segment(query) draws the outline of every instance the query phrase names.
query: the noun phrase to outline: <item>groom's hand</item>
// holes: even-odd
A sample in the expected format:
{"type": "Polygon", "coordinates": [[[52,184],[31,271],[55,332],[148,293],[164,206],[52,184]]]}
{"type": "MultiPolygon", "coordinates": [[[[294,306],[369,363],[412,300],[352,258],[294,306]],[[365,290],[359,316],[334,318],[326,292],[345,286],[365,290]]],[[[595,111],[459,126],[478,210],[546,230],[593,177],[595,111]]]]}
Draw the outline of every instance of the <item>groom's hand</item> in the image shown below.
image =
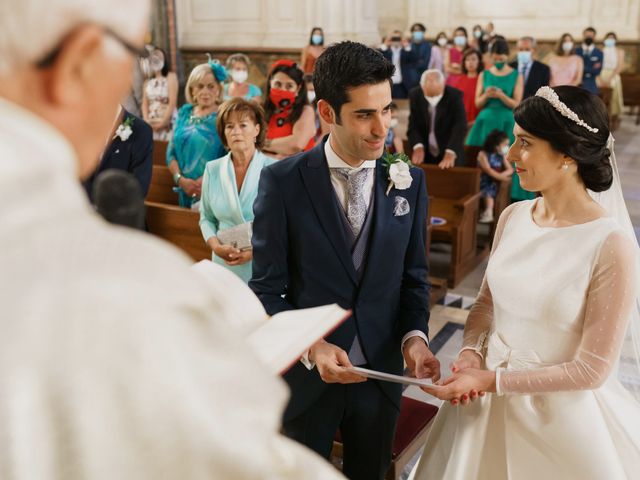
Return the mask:
{"type": "Polygon", "coordinates": [[[403,349],[403,355],[406,363],[413,375],[417,378],[431,378],[434,383],[440,379],[440,363],[433,353],[429,349],[423,339],[419,337],[412,337],[407,340],[403,349]]]}
{"type": "Polygon", "coordinates": [[[346,352],[337,346],[322,340],[310,348],[309,355],[309,360],[315,363],[321,377],[324,382],[329,383],[344,383],[342,384],[365,382],[366,378],[345,370],[353,367],[346,352]]]}

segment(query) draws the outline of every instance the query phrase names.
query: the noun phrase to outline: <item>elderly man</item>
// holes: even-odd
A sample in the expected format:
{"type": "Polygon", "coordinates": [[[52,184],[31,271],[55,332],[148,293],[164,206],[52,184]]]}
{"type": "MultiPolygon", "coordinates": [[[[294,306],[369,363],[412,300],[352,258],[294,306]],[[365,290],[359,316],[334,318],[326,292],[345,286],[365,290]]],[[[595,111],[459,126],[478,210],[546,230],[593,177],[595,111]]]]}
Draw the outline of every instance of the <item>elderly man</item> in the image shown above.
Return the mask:
{"type": "Polygon", "coordinates": [[[534,95],[540,87],[549,85],[550,77],[550,67],[534,59],[536,51],[537,45],[535,38],[528,36],[522,36],[517,43],[517,60],[511,63],[510,66],[515,69],[523,76],[524,88],[523,99],[527,98],[534,95]]]}
{"type": "Polygon", "coordinates": [[[463,161],[463,145],[467,124],[462,92],[452,87],[445,85],[445,78],[440,70],[431,69],[424,72],[420,81],[420,86],[413,88],[409,95],[410,105],[410,114],[407,135],[412,151],[411,159],[413,164],[418,165],[422,163],[437,164],[444,169],[452,167],[457,164],[461,165],[463,161]]]}
{"type": "Polygon", "coordinates": [[[0,475],[4,480],[169,479],[342,478],[327,462],[277,433],[287,395],[285,385],[257,362],[243,341],[229,330],[228,319],[233,315],[190,270],[187,259],[169,246],[142,233],[108,225],[93,212],[78,181],[89,177],[107,140],[119,103],[128,90],[132,61],[145,32],[149,6],[144,0],[49,0],[44,11],[41,0],[0,0],[0,182],[0,393],[0,475]]]}

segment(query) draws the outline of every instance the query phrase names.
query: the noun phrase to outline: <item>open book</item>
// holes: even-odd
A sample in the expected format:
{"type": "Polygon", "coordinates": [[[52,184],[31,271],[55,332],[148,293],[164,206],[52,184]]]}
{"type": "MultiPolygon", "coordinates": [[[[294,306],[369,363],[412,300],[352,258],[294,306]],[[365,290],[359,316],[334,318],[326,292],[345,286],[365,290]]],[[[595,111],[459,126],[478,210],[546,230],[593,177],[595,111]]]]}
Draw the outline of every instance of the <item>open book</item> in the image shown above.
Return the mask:
{"type": "Polygon", "coordinates": [[[432,383],[431,379],[422,379],[385,373],[385,372],[376,371],[360,367],[347,368],[347,370],[367,378],[384,381],[409,385],[413,385],[425,388],[432,391],[435,391],[443,387],[432,383]]]}
{"type": "Polygon", "coordinates": [[[274,373],[280,374],[287,370],[317,341],[332,332],[350,316],[350,312],[335,304],[311,308],[286,311],[269,317],[258,299],[251,290],[239,277],[229,270],[208,260],[203,260],[192,267],[205,280],[225,309],[226,316],[231,322],[231,326],[243,335],[256,356],[262,360],[274,373]]]}

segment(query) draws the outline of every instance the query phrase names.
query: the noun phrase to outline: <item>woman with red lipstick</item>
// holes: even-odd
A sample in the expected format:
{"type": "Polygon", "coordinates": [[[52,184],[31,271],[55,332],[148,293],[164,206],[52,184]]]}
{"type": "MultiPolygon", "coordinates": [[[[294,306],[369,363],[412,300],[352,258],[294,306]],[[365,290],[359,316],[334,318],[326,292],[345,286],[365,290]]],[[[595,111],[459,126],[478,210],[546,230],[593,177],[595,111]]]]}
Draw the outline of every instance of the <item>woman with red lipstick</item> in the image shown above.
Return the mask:
{"type": "Polygon", "coordinates": [[[306,85],[304,81],[304,74],[294,61],[287,60],[278,60],[273,65],[267,81],[266,96],[264,103],[264,108],[268,125],[264,151],[277,158],[284,158],[309,149],[315,145],[314,136],[316,131],[314,110],[308,103],[306,85]]]}

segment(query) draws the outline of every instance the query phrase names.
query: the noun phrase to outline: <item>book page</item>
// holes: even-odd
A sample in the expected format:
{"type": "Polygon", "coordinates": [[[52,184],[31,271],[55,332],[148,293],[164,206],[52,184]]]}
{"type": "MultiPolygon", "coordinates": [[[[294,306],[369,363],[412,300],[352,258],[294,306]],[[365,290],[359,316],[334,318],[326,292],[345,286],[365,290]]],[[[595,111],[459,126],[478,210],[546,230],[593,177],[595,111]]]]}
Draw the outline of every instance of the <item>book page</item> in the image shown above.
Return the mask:
{"type": "Polygon", "coordinates": [[[442,388],[442,386],[433,384],[431,379],[426,378],[422,379],[385,373],[385,372],[376,371],[359,367],[353,367],[347,369],[347,370],[367,378],[378,380],[417,386],[427,388],[435,391],[442,388]]]}
{"type": "Polygon", "coordinates": [[[254,352],[271,368],[274,373],[282,373],[297,361],[314,343],[330,333],[350,316],[350,312],[342,309],[337,304],[305,309],[291,310],[279,313],[270,318],[267,322],[246,338],[254,352]]]}

